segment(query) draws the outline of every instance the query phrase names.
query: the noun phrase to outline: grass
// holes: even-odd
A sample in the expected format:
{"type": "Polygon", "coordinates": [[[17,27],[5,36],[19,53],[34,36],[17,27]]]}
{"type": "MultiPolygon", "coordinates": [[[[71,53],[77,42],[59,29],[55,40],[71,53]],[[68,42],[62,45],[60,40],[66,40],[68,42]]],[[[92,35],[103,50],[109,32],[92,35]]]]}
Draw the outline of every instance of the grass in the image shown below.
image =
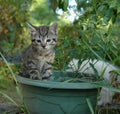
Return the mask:
{"type": "Polygon", "coordinates": [[[2,97],[5,97],[6,98],[16,106],[19,108],[21,108],[19,109],[25,113],[29,114],[29,110],[27,108],[26,104],[24,102],[23,96],[21,91],[19,87],[19,85],[16,78],[16,75],[11,68],[9,64],[1,52],[0,51],[0,56],[1,56],[4,62],[7,67],[9,72],[10,72],[10,73],[12,77],[10,78],[13,79],[14,83],[15,81],[15,86],[14,84],[16,92],[18,96],[18,99],[20,99],[20,103],[22,104],[18,104],[11,96],[7,94],[2,90],[0,90],[0,94],[4,96],[2,97]]]}
{"type": "Polygon", "coordinates": [[[91,103],[89,98],[86,99],[86,100],[89,108],[91,112],[91,114],[95,114],[91,103]]]}

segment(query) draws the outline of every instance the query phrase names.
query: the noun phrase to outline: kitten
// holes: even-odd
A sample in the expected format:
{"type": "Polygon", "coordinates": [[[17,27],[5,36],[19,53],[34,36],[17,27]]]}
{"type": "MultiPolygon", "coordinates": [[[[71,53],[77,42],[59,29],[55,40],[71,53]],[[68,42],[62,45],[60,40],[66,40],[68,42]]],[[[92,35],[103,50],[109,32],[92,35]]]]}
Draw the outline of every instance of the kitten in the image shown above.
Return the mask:
{"type": "MultiPolygon", "coordinates": [[[[94,61],[90,60],[87,60],[83,61],[79,69],[78,64],[79,60],[77,59],[72,59],[74,60],[70,61],[68,65],[69,69],[66,70],[69,71],[75,72],[73,71],[83,72],[89,74],[94,74],[94,71],[92,67],[91,69],[90,63],[94,64],[94,68],[97,70],[99,75],[101,75],[101,74],[104,70],[105,68],[105,71],[103,77],[103,78],[107,80],[111,83],[111,82],[113,78],[113,76],[110,71],[117,70],[119,69],[113,65],[103,61],[99,60],[92,60],[94,61]]],[[[99,106],[103,105],[110,104],[112,103],[112,98],[115,93],[116,92],[113,92],[106,88],[102,88],[100,94],[100,101],[99,99],[98,104],[99,106]]],[[[120,82],[120,77],[118,77],[117,81],[120,82]]]]}
{"type": "Polygon", "coordinates": [[[49,79],[52,73],[52,64],[54,61],[55,55],[54,48],[56,44],[58,35],[58,24],[56,23],[52,24],[54,25],[48,26],[39,26],[37,27],[30,24],[28,24],[29,28],[30,28],[31,38],[32,43],[31,44],[24,52],[22,59],[23,63],[23,75],[26,77],[33,79],[41,79],[39,80],[45,79],[49,79]]]}

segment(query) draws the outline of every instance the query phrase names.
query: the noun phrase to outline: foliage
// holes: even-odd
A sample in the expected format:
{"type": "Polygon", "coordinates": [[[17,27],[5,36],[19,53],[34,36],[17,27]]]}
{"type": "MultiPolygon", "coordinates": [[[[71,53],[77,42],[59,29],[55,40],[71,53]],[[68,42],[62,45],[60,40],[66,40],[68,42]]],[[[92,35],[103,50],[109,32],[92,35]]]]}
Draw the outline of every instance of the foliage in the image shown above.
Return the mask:
{"type": "Polygon", "coordinates": [[[6,73],[8,73],[9,74],[6,68],[2,62],[0,62],[0,89],[8,89],[8,90],[12,88],[8,85],[11,83],[11,79],[7,77],[6,73]]]}
{"type": "Polygon", "coordinates": [[[52,4],[50,4],[52,8],[54,11],[54,13],[57,7],[62,8],[65,12],[67,10],[68,2],[68,0],[50,0],[50,3],[52,4]]]}
{"type": "MultiPolygon", "coordinates": [[[[76,0],[78,6],[78,10],[79,12],[80,8],[84,8],[84,12],[81,16],[80,15],[78,20],[74,21],[74,23],[70,25],[66,25],[62,26],[59,33],[60,35],[60,43],[58,44],[56,64],[59,66],[64,66],[66,63],[64,59],[62,61],[62,58],[66,58],[68,61],[73,58],[82,59],[100,59],[109,61],[116,64],[120,66],[120,39],[119,35],[120,31],[120,4],[119,6],[120,2],[119,0],[109,0],[111,1],[106,0],[102,0],[98,1],[94,0],[90,0],[89,2],[86,2],[86,0],[76,0]]],[[[57,0],[51,2],[53,10],[58,7],[63,9],[64,11],[64,7],[60,5],[60,4],[57,0]],[[55,2],[57,2],[57,6],[56,7],[55,2]]]]}
{"type": "MultiPolygon", "coordinates": [[[[15,98],[13,98],[8,94],[7,94],[2,90],[0,90],[0,94],[1,94],[15,105],[19,108],[25,113],[29,114],[29,112],[27,108],[25,103],[24,102],[23,96],[17,81],[16,76],[12,69],[7,61],[4,57],[2,53],[0,51],[0,56],[1,56],[4,62],[6,67],[7,67],[8,70],[6,70],[10,73],[10,77],[7,76],[7,80],[9,78],[11,78],[15,84],[14,87],[15,89],[21,104],[19,104],[13,99],[15,98]]],[[[8,73],[3,72],[5,73],[4,76],[8,73]]],[[[13,83],[8,83],[11,84],[13,83]]],[[[3,80],[1,79],[0,79],[0,80],[3,80]]],[[[6,86],[5,84],[4,86],[6,86]]],[[[3,77],[0,77],[1,78],[3,77]]]]}
{"type": "MultiPolygon", "coordinates": [[[[15,47],[17,48],[21,48],[21,44],[23,43],[23,38],[25,37],[20,37],[20,36],[23,32],[23,31],[25,32],[23,28],[25,26],[25,22],[28,20],[29,16],[28,10],[31,2],[31,0],[26,0],[28,1],[24,0],[0,0],[0,11],[1,9],[0,15],[1,19],[0,17],[0,43],[1,47],[0,47],[3,52],[5,52],[4,49],[5,49],[4,46],[8,46],[8,51],[6,53],[9,51],[12,51],[15,47]],[[10,49],[12,50],[9,50],[10,49]]],[[[18,52],[18,49],[17,50],[18,52]]]]}
{"type": "Polygon", "coordinates": [[[40,25],[45,24],[43,25],[48,25],[52,23],[50,22],[57,21],[57,17],[55,13],[53,13],[52,8],[51,10],[49,6],[50,2],[47,0],[34,0],[32,3],[31,7],[30,8],[30,16],[31,14],[30,22],[33,24],[40,25]]]}

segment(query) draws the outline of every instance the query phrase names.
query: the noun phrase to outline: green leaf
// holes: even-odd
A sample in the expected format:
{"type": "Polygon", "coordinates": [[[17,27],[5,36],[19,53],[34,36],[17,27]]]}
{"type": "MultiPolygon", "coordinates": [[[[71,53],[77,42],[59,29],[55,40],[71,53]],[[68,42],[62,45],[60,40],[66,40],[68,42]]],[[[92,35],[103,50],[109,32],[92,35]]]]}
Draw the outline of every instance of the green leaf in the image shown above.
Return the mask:
{"type": "Polygon", "coordinates": [[[114,0],[110,1],[110,8],[115,8],[117,4],[117,0],[114,0]]]}
{"type": "Polygon", "coordinates": [[[23,102],[23,97],[22,92],[21,92],[19,87],[17,86],[16,85],[16,90],[19,97],[22,102],[23,102]]]}
{"type": "Polygon", "coordinates": [[[84,43],[89,49],[98,59],[103,60],[91,47],[91,46],[87,44],[87,42],[83,40],[84,43]]]}
{"type": "Polygon", "coordinates": [[[16,103],[17,102],[12,99],[14,98],[12,98],[8,95],[2,91],[0,91],[0,95],[1,94],[10,101],[17,106],[20,106],[16,103]]]}
{"type": "Polygon", "coordinates": [[[91,103],[89,98],[86,98],[87,103],[89,108],[91,112],[91,114],[95,114],[93,108],[92,104],[91,103]]]}
{"type": "Polygon", "coordinates": [[[7,65],[8,69],[13,77],[16,84],[17,86],[18,84],[14,73],[9,65],[9,64],[1,52],[0,53],[0,54],[6,65],[7,65]]]}
{"type": "Polygon", "coordinates": [[[92,82],[92,84],[94,84],[98,86],[99,87],[103,87],[109,89],[111,91],[115,92],[119,92],[120,94],[120,89],[115,88],[110,85],[109,82],[92,82]]]}
{"type": "Polygon", "coordinates": [[[120,13],[120,4],[118,5],[117,6],[117,13],[120,13]]]}
{"type": "Polygon", "coordinates": [[[119,76],[120,76],[120,70],[112,70],[111,72],[119,76]]]}
{"type": "Polygon", "coordinates": [[[93,63],[89,63],[89,64],[93,70],[95,75],[98,80],[99,76],[97,69],[95,68],[93,63]]]}
{"type": "Polygon", "coordinates": [[[58,1],[56,0],[51,0],[51,6],[54,12],[55,12],[55,11],[58,6],[58,1]]]}
{"type": "Polygon", "coordinates": [[[100,76],[101,77],[103,78],[104,74],[106,70],[107,66],[106,66],[101,73],[100,76]]]}
{"type": "Polygon", "coordinates": [[[63,9],[65,12],[67,10],[68,4],[68,0],[64,0],[63,9]]]}

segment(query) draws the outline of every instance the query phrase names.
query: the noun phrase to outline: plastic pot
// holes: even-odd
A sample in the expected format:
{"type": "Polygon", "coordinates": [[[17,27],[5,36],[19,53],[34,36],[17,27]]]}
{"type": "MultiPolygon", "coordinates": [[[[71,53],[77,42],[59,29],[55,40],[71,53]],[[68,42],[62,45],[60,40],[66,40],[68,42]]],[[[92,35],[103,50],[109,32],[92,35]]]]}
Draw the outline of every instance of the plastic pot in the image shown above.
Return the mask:
{"type": "MultiPolygon", "coordinates": [[[[34,80],[27,78],[25,78],[21,76],[17,76],[17,79],[20,84],[21,84],[22,88],[22,90],[25,102],[31,114],[91,114],[90,108],[89,108],[87,100],[88,98],[89,100],[94,111],[95,111],[96,104],[97,100],[98,87],[92,84],[88,83],[78,82],[80,83],[73,83],[54,81],[52,79],[48,81],[34,80]]],[[[53,73],[53,77],[61,73],[58,71],[57,71],[53,73]]],[[[61,76],[64,77],[64,73],[62,73],[61,76]]],[[[71,76],[71,73],[67,73],[70,74],[71,76]]]]}

